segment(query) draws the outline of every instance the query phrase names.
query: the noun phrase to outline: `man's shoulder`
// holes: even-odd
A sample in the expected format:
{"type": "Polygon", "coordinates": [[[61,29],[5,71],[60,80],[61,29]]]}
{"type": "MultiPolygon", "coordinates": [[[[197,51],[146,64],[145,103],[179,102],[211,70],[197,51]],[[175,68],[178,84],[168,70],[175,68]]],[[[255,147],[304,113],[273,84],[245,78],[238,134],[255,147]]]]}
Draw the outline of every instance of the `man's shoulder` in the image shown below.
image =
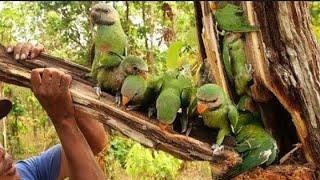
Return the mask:
{"type": "Polygon", "coordinates": [[[32,179],[36,180],[41,179],[56,179],[59,175],[60,168],[61,154],[61,145],[59,144],[50,148],[42,153],[38,156],[36,156],[29,158],[25,160],[18,161],[16,164],[16,168],[20,176],[21,180],[28,179],[32,179]]]}

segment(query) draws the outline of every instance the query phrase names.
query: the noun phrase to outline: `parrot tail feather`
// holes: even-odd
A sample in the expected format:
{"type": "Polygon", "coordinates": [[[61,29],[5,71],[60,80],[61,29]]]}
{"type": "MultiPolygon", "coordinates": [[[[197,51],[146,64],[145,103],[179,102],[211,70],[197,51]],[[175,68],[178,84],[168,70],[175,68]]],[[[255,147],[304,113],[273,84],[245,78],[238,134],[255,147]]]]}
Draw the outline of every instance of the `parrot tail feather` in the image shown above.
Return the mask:
{"type": "Polygon", "coordinates": [[[244,158],[242,163],[235,166],[230,170],[229,170],[225,176],[225,178],[230,179],[240,174],[252,169],[257,166],[263,163],[265,161],[259,157],[260,152],[259,151],[255,151],[250,153],[244,158]]]}

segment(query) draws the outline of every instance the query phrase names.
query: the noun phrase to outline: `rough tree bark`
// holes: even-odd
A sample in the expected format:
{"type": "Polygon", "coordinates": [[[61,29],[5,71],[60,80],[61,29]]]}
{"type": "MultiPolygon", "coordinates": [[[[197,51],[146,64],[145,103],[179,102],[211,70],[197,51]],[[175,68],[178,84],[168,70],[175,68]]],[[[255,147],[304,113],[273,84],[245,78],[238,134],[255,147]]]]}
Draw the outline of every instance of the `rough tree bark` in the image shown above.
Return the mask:
{"type": "Polygon", "coordinates": [[[307,161],[315,166],[320,167],[320,133],[319,129],[320,121],[320,80],[320,64],[319,47],[311,28],[308,2],[247,2],[243,3],[251,23],[259,24],[261,28],[261,32],[257,33],[248,33],[246,42],[252,46],[250,55],[252,64],[255,70],[255,75],[266,88],[273,93],[284,107],[290,114],[298,136],[302,144],[304,154],[307,161]]]}
{"type": "MultiPolygon", "coordinates": [[[[252,65],[253,69],[254,84],[251,88],[254,100],[258,102],[266,128],[277,140],[281,150],[280,155],[287,153],[292,147],[293,143],[297,141],[297,137],[302,144],[304,157],[312,168],[320,168],[320,131],[319,127],[320,113],[320,97],[319,66],[320,62],[319,55],[319,47],[311,29],[308,2],[242,2],[241,4],[248,17],[249,22],[254,25],[260,25],[261,32],[246,33],[246,51],[248,63],[252,65]]],[[[202,42],[200,42],[200,51],[203,59],[208,61],[215,82],[224,88],[232,98],[224,72],[220,57],[219,40],[219,36],[216,31],[214,20],[210,6],[212,2],[195,2],[197,24],[198,30],[198,37],[202,37],[202,42]]],[[[261,178],[264,176],[255,176],[261,178]]]]}

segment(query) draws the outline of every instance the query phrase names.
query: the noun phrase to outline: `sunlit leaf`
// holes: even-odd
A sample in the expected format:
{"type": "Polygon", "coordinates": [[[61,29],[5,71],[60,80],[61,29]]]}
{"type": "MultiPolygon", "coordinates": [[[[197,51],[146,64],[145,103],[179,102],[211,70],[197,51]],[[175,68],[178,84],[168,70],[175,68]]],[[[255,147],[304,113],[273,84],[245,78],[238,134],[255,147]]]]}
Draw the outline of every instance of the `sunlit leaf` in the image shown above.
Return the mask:
{"type": "Polygon", "coordinates": [[[176,42],[171,44],[169,48],[168,49],[166,63],[168,69],[175,69],[179,67],[180,63],[180,59],[179,55],[180,51],[183,46],[183,43],[179,41],[176,42]]]}

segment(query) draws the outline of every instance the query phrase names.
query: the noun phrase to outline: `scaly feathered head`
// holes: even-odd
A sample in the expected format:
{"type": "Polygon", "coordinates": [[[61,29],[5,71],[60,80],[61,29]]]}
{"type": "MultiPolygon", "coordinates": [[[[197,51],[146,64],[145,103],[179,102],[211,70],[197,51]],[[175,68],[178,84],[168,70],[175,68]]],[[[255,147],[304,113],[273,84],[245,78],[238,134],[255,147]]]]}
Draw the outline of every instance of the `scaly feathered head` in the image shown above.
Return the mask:
{"type": "Polygon", "coordinates": [[[124,81],[121,89],[122,101],[122,105],[126,105],[127,104],[132,100],[138,100],[138,99],[143,97],[144,92],[146,91],[147,85],[146,80],[142,77],[138,75],[131,75],[127,77],[126,77],[125,81],[124,81]]]}
{"type": "Polygon", "coordinates": [[[119,15],[115,8],[108,4],[104,3],[98,3],[92,7],[90,15],[94,24],[99,25],[112,25],[116,22],[119,21],[119,15]]]}
{"type": "Polygon", "coordinates": [[[197,106],[197,111],[201,114],[207,110],[213,110],[219,108],[225,101],[225,94],[222,88],[219,86],[215,84],[206,84],[197,89],[197,93],[196,95],[198,99],[197,106]]]}
{"type": "Polygon", "coordinates": [[[125,72],[129,75],[139,75],[145,78],[147,78],[146,77],[148,70],[148,66],[146,62],[141,58],[136,56],[126,56],[122,61],[121,65],[125,72]]]}

